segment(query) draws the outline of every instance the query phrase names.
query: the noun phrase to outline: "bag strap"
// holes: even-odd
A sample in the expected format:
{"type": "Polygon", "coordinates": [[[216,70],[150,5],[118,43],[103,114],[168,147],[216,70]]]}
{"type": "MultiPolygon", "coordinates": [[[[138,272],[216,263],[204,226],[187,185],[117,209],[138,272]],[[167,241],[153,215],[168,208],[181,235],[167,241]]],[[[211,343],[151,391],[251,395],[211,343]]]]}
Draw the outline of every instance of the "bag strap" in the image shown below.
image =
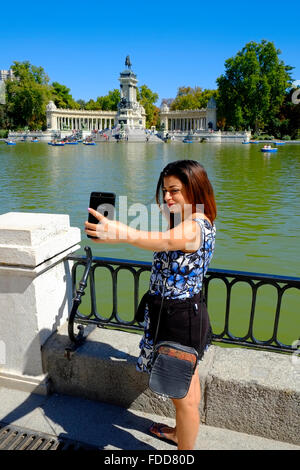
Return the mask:
{"type": "MultiPolygon", "coordinates": [[[[204,283],[205,261],[205,231],[204,226],[203,228],[201,223],[201,231],[203,234],[203,271],[202,284],[200,293],[200,297],[201,307],[203,307],[202,306],[204,302],[204,283]]],[[[158,334],[161,316],[164,300],[164,295],[166,284],[167,278],[165,278],[163,286],[162,295],[162,299],[158,316],[158,320],[157,325],[155,336],[153,342],[153,346],[155,346],[158,334]]],[[[202,320],[200,317],[200,340],[202,336],[202,320]]],[[[170,260],[169,258],[167,269],[167,271],[170,265],[170,260]]],[[[202,309],[203,308],[200,308],[200,310],[199,314],[201,315],[202,309]]]]}
{"type": "MultiPolygon", "coordinates": [[[[157,337],[159,329],[160,322],[162,309],[163,308],[164,298],[164,294],[166,285],[167,277],[166,277],[164,281],[162,293],[162,299],[158,316],[158,320],[157,325],[155,336],[153,342],[153,347],[156,343],[157,337]]],[[[168,260],[167,271],[170,265],[170,257],[168,260]]],[[[169,251],[168,254],[169,256],[169,251]]]]}

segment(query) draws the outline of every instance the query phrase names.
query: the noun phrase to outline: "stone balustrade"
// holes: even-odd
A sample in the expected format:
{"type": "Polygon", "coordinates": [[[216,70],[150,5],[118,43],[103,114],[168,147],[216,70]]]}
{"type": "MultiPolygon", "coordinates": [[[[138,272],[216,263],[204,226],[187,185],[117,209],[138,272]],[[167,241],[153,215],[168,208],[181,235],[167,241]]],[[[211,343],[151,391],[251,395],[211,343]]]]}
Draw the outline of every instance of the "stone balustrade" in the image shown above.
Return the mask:
{"type": "Polygon", "coordinates": [[[68,215],[9,212],[0,216],[0,340],[5,353],[0,366],[0,386],[19,387],[26,390],[47,393],[47,373],[43,370],[41,348],[49,336],[62,324],[67,320],[69,310],[72,297],[70,273],[70,267],[65,258],[79,248],[80,236],[80,228],[70,227],[68,215]]]}

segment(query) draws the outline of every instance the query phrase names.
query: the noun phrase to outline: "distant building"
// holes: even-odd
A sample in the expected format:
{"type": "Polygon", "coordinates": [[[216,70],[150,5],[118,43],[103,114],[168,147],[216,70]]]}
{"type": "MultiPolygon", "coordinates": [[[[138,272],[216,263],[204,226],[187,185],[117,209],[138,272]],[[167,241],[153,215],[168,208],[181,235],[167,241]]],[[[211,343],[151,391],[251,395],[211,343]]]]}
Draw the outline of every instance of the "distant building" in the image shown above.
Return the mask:
{"type": "Polygon", "coordinates": [[[8,79],[13,79],[14,77],[13,71],[10,69],[8,70],[0,70],[0,81],[6,81],[8,79]]]}
{"type": "Polygon", "coordinates": [[[171,110],[167,103],[163,103],[160,109],[160,119],[165,131],[179,131],[188,132],[200,130],[216,130],[216,103],[213,97],[208,101],[207,108],[186,110],[171,110]]]}
{"type": "MultiPolygon", "coordinates": [[[[121,97],[117,111],[108,111],[100,110],[96,111],[88,110],[81,110],[57,108],[54,102],[50,101],[47,106],[47,128],[49,131],[58,130],[74,130],[101,131],[105,129],[110,129],[115,126],[120,126],[127,130],[139,129],[141,130],[146,127],[146,115],[144,107],[137,100],[137,76],[131,69],[131,63],[128,55],[125,62],[126,69],[120,73],[120,93],[121,97]]],[[[216,102],[212,97],[205,108],[188,110],[170,110],[172,99],[164,100],[160,110],[160,119],[165,131],[172,132],[181,131],[179,132],[208,131],[212,131],[217,129],[216,115],[216,102]]]]}
{"type": "Polygon", "coordinates": [[[110,129],[116,124],[116,119],[117,111],[105,111],[101,110],[97,111],[57,108],[54,102],[50,101],[46,108],[47,124],[47,128],[49,131],[64,130],[88,130],[86,131],[110,129]]]}
{"type": "Polygon", "coordinates": [[[53,101],[49,102],[46,109],[47,121],[47,130],[85,130],[90,131],[94,130],[99,131],[112,128],[113,126],[123,125],[125,129],[141,129],[145,128],[146,122],[146,115],[145,110],[142,105],[138,102],[136,97],[137,81],[136,76],[131,69],[131,64],[128,56],[125,64],[127,69],[120,73],[120,91],[121,99],[118,105],[118,111],[110,111],[100,110],[96,111],[88,110],[81,110],[57,108],[53,101]]]}

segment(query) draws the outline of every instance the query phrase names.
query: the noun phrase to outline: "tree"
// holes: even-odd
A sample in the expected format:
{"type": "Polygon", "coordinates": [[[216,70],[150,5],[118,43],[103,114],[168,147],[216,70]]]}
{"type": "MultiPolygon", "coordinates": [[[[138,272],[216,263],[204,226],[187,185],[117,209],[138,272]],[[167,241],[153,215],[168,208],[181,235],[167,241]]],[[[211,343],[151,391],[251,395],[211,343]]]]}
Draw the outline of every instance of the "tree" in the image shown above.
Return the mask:
{"type": "Polygon", "coordinates": [[[146,127],[149,128],[152,126],[157,126],[159,117],[159,110],[154,104],[158,99],[158,94],[154,92],[144,84],[137,88],[137,99],[144,108],[146,115],[146,127]]]}
{"type": "Polygon", "coordinates": [[[81,99],[79,99],[76,101],[79,106],[79,109],[85,109],[86,104],[85,100],[81,99]]]}
{"type": "Polygon", "coordinates": [[[276,49],[274,43],[262,40],[260,44],[253,42],[248,43],[234,57],[230,58],[225,61],[225,73],[217,79],[218,89],[217,105],[218,111],[218,120],[226,120],[226,126],[232,126],[237,129],[250,128],[256,131],[260,129],[268,128],[279,112],[286,94],[286,90],[289,86],[291,81],[291,73],[292,67],[285,65],[283,61],[278,58],[282,51],[276,49]]]}
{"type": "Polygon", "coordinates": [[[46,129],[46,106],[51,97],[51,91],[48,84],[49,79],[43,68],[32,65],[27,61],[21,62],[16,61],[11,67],[15,78],[6,81],[6,94],[7,102],[6,107],[7,117],[10,122],[11,126],[15,128],[29,126],[30,129],[46,129]]]}
{"type": "Polygon", "coordinates": [[[91,99],[86,103],[85,104],[84,109],[89,110],[102,110],[100,102],[97,99],[96,103],[93,99],[91,99]]]}
{"type": "Polygon", "coordinates": [[[300,103],[293,103],[292,96],[295,89],[290,89],[287,93],[277,118],[272,123],[273,127],[271,131],[274,135],[278,135],[282,138],[283,136],[288,135],[293,139],[299,138],[300,130],[300,103]]]}
{"type": "Polygon", "coordinates": [[[52,85],[52,92],[53,96],[52,98],[55,104],[58,108],[79,109],[80,109],[80,104],[74,100],[71,94],[70,93],[70,89],[68,88],[64,85],[57,82],[53,82],[52,85]]]}
{"type": "Polygon", "coordinates": [[[120,92],[117,88],[113,90],[109,91],[108,95],[103,96],[97,98],[97,104],[98,102],[100,106],[99,110],[100,109],[104,110],[117,111],[119,101],[121,100],[120,92]]]}
{"type": "Polygon", "coordinates": [[[176,97],[173,101],[171,105],[171,110],[199,109],[198,108],[198,99],[202,91],[200,87],[196,87],[194,88],[182,86],[178,88],[177,96],[176,97]]]}
{"type": "Polygon", "coordinates": [[[197,109],[201,109],[206,107],[208,102],[211,97],[216,97],[218,91],[214,90],[205,89],[203,90],[199,87],[195,87],[195,88],[183,86],[178,88],[177,96],[172,102],[170,108],[172,110],[197,109]]]}

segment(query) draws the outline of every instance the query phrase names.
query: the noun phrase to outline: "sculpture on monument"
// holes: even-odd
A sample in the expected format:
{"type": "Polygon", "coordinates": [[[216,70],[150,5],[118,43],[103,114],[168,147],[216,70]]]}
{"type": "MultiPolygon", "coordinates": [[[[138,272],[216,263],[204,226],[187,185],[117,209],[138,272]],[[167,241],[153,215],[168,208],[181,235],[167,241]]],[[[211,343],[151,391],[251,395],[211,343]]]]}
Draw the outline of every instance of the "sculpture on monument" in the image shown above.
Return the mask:
{"type": "Polygon", "coordinates": [[[117,125],[123,125],[126,132],[130,129],[137,129],[141,130],[145,127],[146,117],[145,109],[143,107],[137,100],[137,79],[136,74],[131,70],[132,64],[129,55],[127,55],[125,61],[126,70],[121,71],[119,79],[120,83],[120,91],[121,97],[118,106],[118,110],[116,120],[117,125]]]}
{"type": "Polygon", "coordinates": [[[128,55],[127,54],[125,61],[125,66],[129,68],[130,70],[132,65],[130,61],[130,56],[128,55]]]}
{"type": "Polygon", "coordinates": [[[127,101],[125,97],[122,97],[120,101],[118,106],[120,107],[118,108],[126,108],[127,106],[127,101]]]}

